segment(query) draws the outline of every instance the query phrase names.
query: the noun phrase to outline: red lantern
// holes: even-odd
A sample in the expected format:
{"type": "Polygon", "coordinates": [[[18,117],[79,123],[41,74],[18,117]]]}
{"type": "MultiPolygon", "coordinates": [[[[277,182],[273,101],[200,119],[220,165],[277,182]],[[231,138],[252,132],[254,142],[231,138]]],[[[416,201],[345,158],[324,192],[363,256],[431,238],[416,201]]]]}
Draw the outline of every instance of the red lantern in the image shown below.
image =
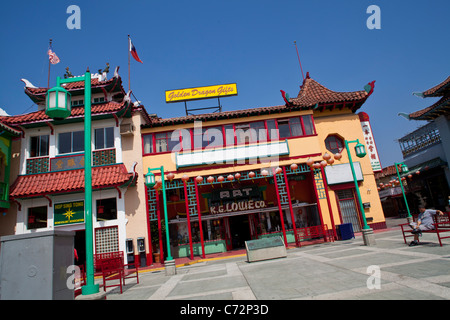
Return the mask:
{"type": "Polygon", "coordinates": [[[292,163],[290,167],[291,169],[293,171],[297,170],[298,166],[297,164],[293,163],[293,165],[292,163]]]}
{"type": "Polygon", "coordinates": [[[313,166],[313,168],[318,169],[321,167],[320,163],[314,163],[313,166]]]}
{"type": "Polygon", "coordinates": [[[269,172],[265,169],[261,171],[261,175],[265,177],[268,176],[269,172]]]}
{"type": "Polygon", "coordinates": [[[235,176],[235,177],[238,181],[241,177],[241,174],[240,173],[236,173],[235,176]]]}
{"type": "Polygon", "coordinates": [[[168,180],[169,179],[171,182],[173,180],[175,176],[174,173],[170,172],[172,173],[168,173],[166,176],[168,180]]]}
{"type": "Polygon", "coordinates": [[[339,161],[342,157],[342,154],[338,153],[337,153],[335,154],[334,155],[334,159],[339,161]]]}
{"type": "Polygon", "coordinates": [[[197,176],[196,179],[197,182],[200,183],[203,181],[203,177],[201,176],[197,176]]]}
{"type": "Polygon", "coordinates": [[[185,174],[185,175],[182,176],[181,179],[183,182],[187,182],[189,180],[189,176],[185,174]]]}
{"type": "Polygon", "coordinates": [[[310,158],[306,161],[306,164],[311,167],[312,165],[313,167],[314,161],[314,160],[310,158]]]}
{"type": "Polygon", "coordinates": [[[213,183],[214,181],[214,177],[210,176],[207,178],[207,182],[209,183],[213,183]]]}
{"type": "Polygon", "coordinates": [[[280,174],[282,172],[282,168],[278,167],[277,167],[275,171],[276,174],[280,174]]]}
{"type": "Polygon", "coordinates": [[[227,180],[229,181],[233,181],[234,180],[234,176],[231,174],[227,176],[227,180]]]}
{"type": "Polygon", "coordinates": [[[322,167],[326,167],[327,166],[327,162],[324,160],[320,162],[320,166],[322,167]]]}
{"type": "Polygon", "coordinates": [[[327,162],[330,166],[331,165],[333,164],[335,160],[333,158],[329,158],[331,159],[327,160],[327,162]]]}
{"type": "Polygon", "coordinates": [[[226,179],[222,176],[219,176],[217,179],[218,182],[222,182],[226,179]]]}
{"type": "Polygon", "coordinates": [[[253,179],[254,178],[256,174],[252,171],[251,172],[250,171],[248,175],[249,177],[249,178],[253,179]]]}
{"type": "Polygon", "coordinates": [[[326,152],[323,156],[323,158],[326,162],[327,161],[330,159],[331,159],[331,155],[330,155],[327,153],[326,152]]]}
{"type": "Polygon", "coordinates": [[[97,207],[97,213],[99,214],[103,214],[104,212],[104,206],[100,205],[97,207]]]}

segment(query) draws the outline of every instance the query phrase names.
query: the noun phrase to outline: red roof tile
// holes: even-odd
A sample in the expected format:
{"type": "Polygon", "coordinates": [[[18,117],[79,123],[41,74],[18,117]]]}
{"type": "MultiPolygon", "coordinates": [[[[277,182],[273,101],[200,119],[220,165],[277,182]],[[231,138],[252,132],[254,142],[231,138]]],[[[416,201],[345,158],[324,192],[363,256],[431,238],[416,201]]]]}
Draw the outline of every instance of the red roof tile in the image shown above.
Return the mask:
{"type": "MultiPolygon", "coordinates": [[[[78,170],[59,171],[36,174],[19,176],[11,187],[10,196],[13,198],[22,198],[43,195],[50,195],[58,193],[71,192],[82,192],[84,189],[84,169],[76,169],[78,170]]],[[[115,165],[101,166],[92,168],[92,185],[94,189],[118,186],[122,185],[132,179],[134,173],[128,173],[124,164],[117,164],[115,165]]]]}
{"type": "Polygon", "coordinates": [[[445,92],[450,85],[450,75],[449,77],[437,85],[427,90],[422,93],[424,97],[436,97],[443,96],[445,92]]]}
{"type": "Polygon", "coordinates": [[[370,94],[364,90],[351,92],[336,92],[329,89],[309,77],[309,74],[307,74],[300,91],[297,97],[290,99],[290,103],[294,105],[306,107],[311,106],[318,104],[323,104],[336,103],[347,102],[360,101],[367,98],[370,94]]]}
{"type": "MultiPolygon", "coordinates": [[[[19,125],[38,122],[42,122],[53,121],[45,114],[45,110],[40,110],[38,111],[22,115],[8,116],[0,116],[0,121],[5,124],[12,125],[19,125]]],[[[124,108],[127,102],[120,103],[112,101],[110,102],[97,104],[93,104],[91,108],[91,114],[94,115],[116,112],[124,108]]],[[[73,107],[71,116],[67,118],[69,119],[84,116],[84,106],[78,107],[73,107]]]]}

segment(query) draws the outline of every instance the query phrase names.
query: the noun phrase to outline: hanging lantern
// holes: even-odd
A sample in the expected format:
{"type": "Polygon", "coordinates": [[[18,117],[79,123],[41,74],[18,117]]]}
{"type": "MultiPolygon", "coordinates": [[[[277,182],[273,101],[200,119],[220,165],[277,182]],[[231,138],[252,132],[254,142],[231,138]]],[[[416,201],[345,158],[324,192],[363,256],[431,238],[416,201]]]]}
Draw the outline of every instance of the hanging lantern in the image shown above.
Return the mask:
{"type": "Polygon", "coordinates": [[[355,152],[357,157],[362,158],[365,156],[366,156],[366,152],[365,147],[364,145],[358,142],[356,146],[355,147],[355,152]]]}
{"type": "Polygon", "coordinates": [[[207,178],[207,182],[212,184],[214,181],[214,177],[210,176],[207,178]]]}
{"type": "Polygon", "coordinates": [[[203,177],[201,176],[197,176],[196,179],[197,183],[201,183],[203,181],[203,177]]]}
{"type": "Polygon", "coordinates": [[[329,161],[327,160],[331,159],[331,154],[330,156],[327,152],[323,155],[323,158],[325,161],[329,161]]]}
{"type": "Polygon", "coordinates": [[[333,165],[333,164],[335,160],[332,158],[331,158],[327,160],[327,162],[329,165],[333,165]]]}
{"type": "Polygon", "coordinates": [[[313,168],[318,169],[321,167],[320,163],[314,163],[313,166],[313,168]]]}
{"type": "Polygon", "coordinates": [[[161,180],[157,180],[154,186],[152,187],[156,190],[157,190],[162,187],[162,182],[161,180]]]}
{"type": "Polygon", "coordinates": [[[47,91],[46,102],[46,109],[45,111],[46,115],[53,119],[58,120],[62,120],[66,118],[71,115],[71,95],[68,91],[61,87],[57,86],[52,88],[47,91]]]}
{"type": "Polygon", "coordinates": [[[185,175],[182,176],[181,179],[183,182],[187,182],[189,180],[189,176],[185,174],[185,175]]]}
{"type": "Polygon", "coordinates": [[[283,171],[282,168],[278,167],[275,169],[275,173],[278,174],[279,174],[283,171]]]}
{"type": "Polygon", "coordinates": [[[238,181],[241,177],[241,174],[240,173],[236,173],[235,176],[235,177],[238,181]]]}
{"type": "Polygon", "coordinates": [[[290,167],[291,169],[293,171],[297,170],[298,166],[297,164],[293,163],[293,165],[292,163],[290,167]]]}
{"type": "Polygon", "coordinates": [[[149,170],[147,174],[145,176],[145,185],[149,188],[150,188],[154,187],[156,183],[156,179],[154,174],[149,170]]]}
{"type": "Polygon", "coordinates": [[[324,160],[320,162],[320,165],[322,168],[327,166],[327,162],[324,160]]]}
{"type": "Polygon", "coordinates": [[[252,171],[251,172],[250,171],[248,175],[249,177],[249,178],[253,179],[254,178],[256,174],[252,171]]]}
{"type": "Polygon", "coordinates": [[[310,158],[306,161],[306,164],[311,167],[312,165],[313,167],[314,161],[314,160],[310,158]]]}
{"type": "Polygon", "coordinates": [[[268,176],[269,172],[265,169],[264,168],[261,172],[261,176],[265,177],[268,176]]]}
{"type": "Polygon", "coordinates": [[[420,173],[419,169],[417,172],[416,170],[416,174],[419,175],[420,173]]]}
{"type": "Polygon", "coordinates": [[[218,182],[222,183],[225,179],[223,176],[219,176],[217,179],[218,182]]]}
{"type": "Polygon", "coordinates": [[[229,181],[233,181],[234,180],[234,176],[231,174],[227,176],[227,180],[229,181]]]}
{"type": "Polygon", "coordinates": [[[172,173],[168,173],[166,176],[169,181],[172,181],[173,180],[175,176],[174,173],[170,172],[172,173]]]}
{"type": "Polygon", "coordinates": [[[337,153],[335,154],[334,155],[334,159],[339,161],[342,157],[342,154],[341,153],[337,153]]]}
{"type": "Polygon", "coordinates": [[[412,174],[409,174],[408,177],[409,178],[411,179],[413,176],[412,174]]]}

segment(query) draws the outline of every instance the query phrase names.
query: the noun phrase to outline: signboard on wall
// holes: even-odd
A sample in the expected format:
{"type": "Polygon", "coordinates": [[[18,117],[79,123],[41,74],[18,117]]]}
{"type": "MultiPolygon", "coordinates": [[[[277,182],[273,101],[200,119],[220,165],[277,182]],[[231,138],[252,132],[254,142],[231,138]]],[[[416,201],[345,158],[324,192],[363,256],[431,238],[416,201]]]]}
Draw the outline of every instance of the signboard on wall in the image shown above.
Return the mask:
{"type": "Polygon", "coordinates": [[[77,223],[84,223],[84,200],[79,200],[81,201],[76,201],[61,203],[54,204],[54,225],[57,226],[70,224],[77,223]]]}
{"type": "Polygon", "coordinates": [[[209,86],[172,90],[165,91],[166,103],[183,102],[181,101],[195,100],[215,98],[229,96],[234,96],[238,94],[236,82],[231,84],[226,84],[209,86]]]}
{"type": "MultiPolygon", "coordinates": [[[[349,163],[340,164],[325,167],[325,173],[328,185],[332,185],[339,184],[354,182],[352,173],[351,168],[349,163]]],[[[359,162],[353,162],[353,164],[357,181],[363,181],[363,175],[360,164],[359,162]]]]}
{"type": "Polygon", "coordinates": [[[366,148],[368,151],[368,155],[372,168],[373,172],[382,171],[381,163],[379,157],[374,139],[373,132],[369,121],[369,117],[366,113],[362,112],[358,114],[360,118],[361,125],[363,132],[365,140],[366,148]]]}

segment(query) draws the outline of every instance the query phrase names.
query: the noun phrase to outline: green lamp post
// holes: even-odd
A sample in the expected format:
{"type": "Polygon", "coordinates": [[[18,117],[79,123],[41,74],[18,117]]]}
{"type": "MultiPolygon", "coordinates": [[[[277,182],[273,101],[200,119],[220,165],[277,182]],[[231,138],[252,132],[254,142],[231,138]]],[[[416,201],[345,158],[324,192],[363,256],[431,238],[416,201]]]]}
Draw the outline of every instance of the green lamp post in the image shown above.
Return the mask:
{"type": "Polygon", "coordinates": [[[86,251],[86,285],[82,287],[82,295],[89,295],[99,293],[99,285],[94,283],[93,238],[92,196],[92,169],[91,160],[92,156],[91,139],[91,74],[88,69],[84,76],[77,77],[73,77],[66,79],[57,78],[57,83],[56,87],[52,88],[47,91],[46,104],[46,109],[45,113],[51,118],[55,120],[63,120],[71,115],[71,96],[68,91],[61,87],[61,84],[84,81],[84,107],[85,111],[84,120],[84,137],[85,157],[84,161],[85,177],[85,217],[86,251]]]}
{"type": "Polygon", "coordinates": [[[160,171],[161,173],[162,192],[163,196],[164,217],[167,248],[167,257],[165,263],[166,271],[166,275],[172,275],[176,273],[175,263],[173,258],[171,254],[169,231],[168,223],[167,204],[165,188],[164,171],[164,167],[162,166],[158,168],[148,168],[148,172],[145,176],[145,185],[149,188],[153,188],[156,184],[156,180],[155,176],[152,171],[160,171]]]}
{"type": "Polygon", "coordinates": [[[402,173],[407,173],[409,172],[409,168],[407,166],[404,162],[399,162],[401,163],[395,163],[394,165],[396,169],[397,177],[398,177],[401,188],[407,211],[407,219],[412,219],[412,217],[410,213],[410,211],[407,200],[403,185],[400,175],[398,166],[401,166],[401,169],[402,173]]]}
{"type": "Polygon", "coordinates": [[[349,147],[349,144],[356,143],[355,149],[355,153],[357,157],[361,158],[365,157],[367,153],[366,154],[365,146],[359,142],[359,139],[351,141],[344,140],[347,152],[350,166],[354,182],[361,214],[362,215],[363,223],[364,224],[362,230],[364,242],[365,245],[372,245],[376,242],[373,236],[373,231],[367,224],[363,203],[362,202],[358,184],[349,147]]]}

